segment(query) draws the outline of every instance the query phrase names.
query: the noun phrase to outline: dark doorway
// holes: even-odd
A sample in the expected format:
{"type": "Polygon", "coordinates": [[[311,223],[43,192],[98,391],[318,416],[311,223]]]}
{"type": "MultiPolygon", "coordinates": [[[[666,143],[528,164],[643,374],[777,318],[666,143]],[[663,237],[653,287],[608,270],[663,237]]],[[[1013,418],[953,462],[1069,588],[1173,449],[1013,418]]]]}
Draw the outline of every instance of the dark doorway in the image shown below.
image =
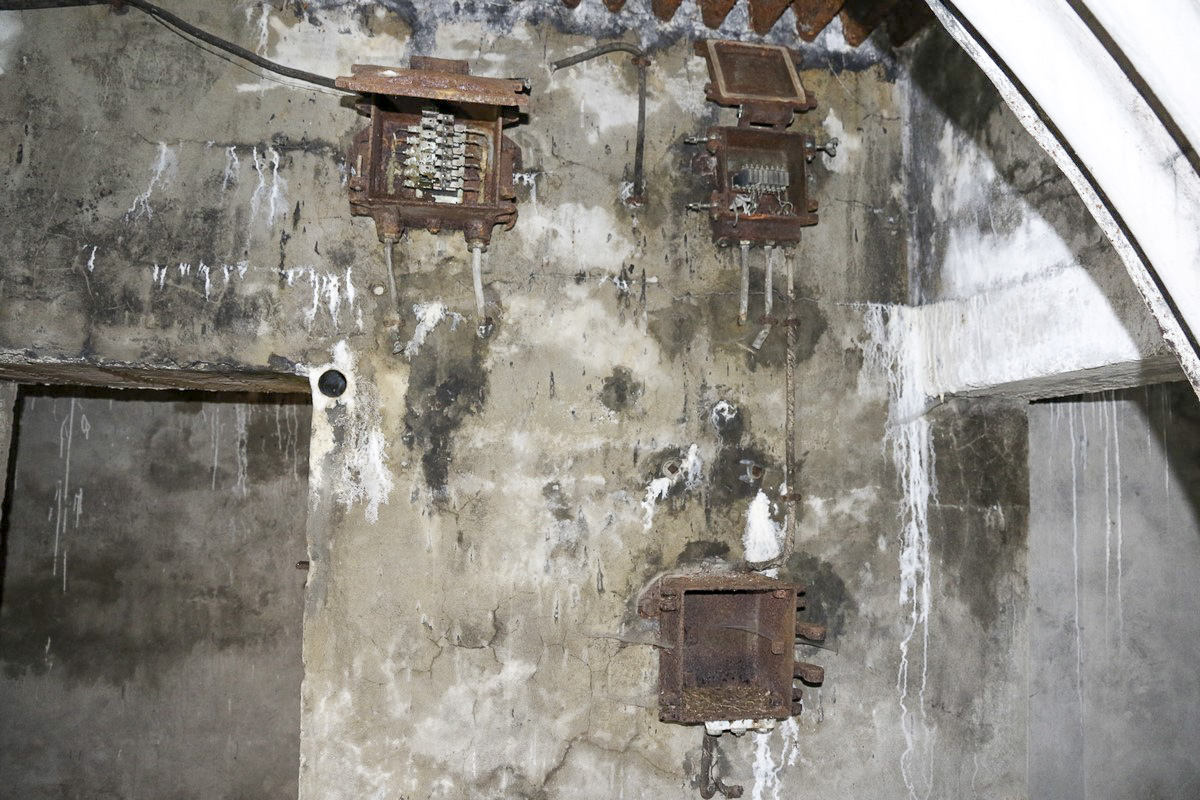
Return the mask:
{"type": "Polygon", "coordinates": [[[233,798],[296,797],[299,760],[302,614],[305,576],[296,563],[304,560],[310,407],[307,395],[23,387],[18,396],[0,544],[0,795],[17,798],[233,798]]]}

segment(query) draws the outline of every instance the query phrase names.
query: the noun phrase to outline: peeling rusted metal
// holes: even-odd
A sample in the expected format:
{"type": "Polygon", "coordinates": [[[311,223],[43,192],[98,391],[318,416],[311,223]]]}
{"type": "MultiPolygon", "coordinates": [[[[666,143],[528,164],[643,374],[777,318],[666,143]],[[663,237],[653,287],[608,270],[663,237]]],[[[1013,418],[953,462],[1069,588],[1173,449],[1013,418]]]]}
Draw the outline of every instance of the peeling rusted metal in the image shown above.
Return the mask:
{"type": "MultiPolygon", "coordinates": [[[[903,44],[925,26],[932,17],[923,0],[746,0],[748,6],[749,28],[761,35],[771,30],[790,4],[796,21],[797,34],[806,42],[812,42],[841,11],[846,41],[852,46],[859,46],[887,17],[889,33],[895,45],[903,44]],[[898,3],[913,10],[897,18],[894,25],[890,13],[898,3]]],[[[721,28],[739,0],[696,0],[703,24],[711,29],[721,28]]],[[[665,22],[671,21],[682,4],[682,0],[650,0],[651,10],[657,18],[665,22]]],[[[625,7],[627,0],[601,0],[609,12],[619,12],[625,7]]],[[[580,5],[581,0],[561,0],[564,6],[572,10],[580,5]]]]}
{"type": "Polygon", "coordinates": [[[812,42],[839,12],[844,4],[845,0],[793,0],[792,5],[798,35],[806,42],[812,42]]]}
{"type": "Polygon", "coordinates": [[[716,29],[720,27],[727,16],[736,4],[738,0],[698,0],[704,25],[711,29],[716,29]]]}
{"type": "MultiPolygon", "coordinates": [[[[896,46],[903,44],[928,24],[932,16],[923,0],[746,0],[748,6],[749,28],[761,36],[771,30],[790,5],[795,18],[797,34],[806,42],[812,42],[840,12],[846,41],[852,46],[858,46],[886,19],[890,37],[896,46]],[[898,5],[910,9],[899,15],[894,13],[898,5]]],[[[720,28],[739,0],[696,0],[703,24],[711,29],[720,28]]],[[[683,0],[651,0],[651,9],[655,16],[665,22],[672,21],[683,0]]],[[[608,10],[615,13],[624,9],[627,0],[601,0],[608,10]]],[[[572,10],[580,5],[581,0],[561,0],[564,6],[572,10]]]]}
{"type": "Polygon", "coordinates": [[[797,636],[810,641],[821,642],[825,640],[827,634],[827,630],[825,626],[813,623],[797,621],[797,636]]]}
{"type": "Polygon", "coordinates": [[[840,13],[844,36],[848,45],[855,47],[861,45],[887,16],[899,0],[847,0],[840,13]]]}
{"type": "Polygon", "coordinates": [[[750,25],[753,30],[760,35],[768,32],[775,24],[790,4],[791,0],[748,0],[750,25]]]}
{"type": "Polygon", "coordinates": [[[373,65],[352,65],[350,76],[338,77],[335,82],[337,87],[362,94],[431,99],[459,104],[477,104],[526,110],[529,100],[529,86],[527,81],[478,77],[467,74],[465,61],[413,57],[411,68],[386,67],[373,65]]]}
{"type": "Polygon", "coordinates": [[[659,711],[662,721],[690,724],[736,720],[785,719],[793,715],[796,700],[794,679],[818,678],[815,665],[794,661],[794,648],[797,629],[796,610],[798,596],[805,591],[802,585],[771,578],[759,573],[704,573],[666,576],[650,587],[639,600],[639,612],[644,616],[658,618],[660,626],[659,671],[659,711]]]}
{"type": "Polygon", "coordinates": [[[528,81],[476,77],[467,74],[467,62],[415,57],[408,68],[355,65],[350,76],[338,77],[337,86],[364,95],[357,108],[370,117],[370,125],[355,135],[348,158],[353,172],[348,182],[352,215],[373,217],[380,240],[394,243],[406,228],[424,228],[434,233],[444,229],[463,231],[468,241],[486,246],[495,225],[513,226],[517,213],[512,175],[520,163],[520,150],[502,133],[505,126],[518,122],[519,112],[528,106],[528,81]],[[431,114],[465,143],[455,151],[463,156],[457,162],[457,197],[446,198],[444,189],[415,183],[402,171],[412,154],[414,131],[426,123],[431,114]]]}
{"type": "Polygon", "coordinates": [[[794,677],[802,681],[807,684],[816,685],[822,684],[824,680],[824,668],[807,662],[796,662],[794,666],[794,677]]]}
{"type": "Polygon", "coordinates": [[[681,4],[683,0],[652,0],[651,5],[652,11],[656,17],[665,22],[669,22],[674,16],[681,4]]]}

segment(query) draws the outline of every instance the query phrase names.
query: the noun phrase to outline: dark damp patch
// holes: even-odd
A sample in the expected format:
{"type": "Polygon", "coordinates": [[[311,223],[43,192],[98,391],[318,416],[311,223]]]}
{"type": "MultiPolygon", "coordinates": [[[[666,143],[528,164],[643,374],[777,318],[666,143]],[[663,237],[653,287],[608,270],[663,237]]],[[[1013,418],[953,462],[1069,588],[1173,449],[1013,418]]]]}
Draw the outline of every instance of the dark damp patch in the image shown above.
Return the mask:
{"type": "Polygon", "coordinates": [[[713,540],[698,540],[688,542],[675,560],[675,566],[680,567],[698,564],[708,559],[726,559],[731,551],[729,543],[713,540]]]}
{"type": "Polygon", "coordinates": [[[991,630],[1007,611],[1003,598],[1008,597],[1007,585],[1018,572],[1027,550],[1026,532],[1029,501],[1028,452],[1028,426],[1025,405],[1000,400],[954,400],[931,412],[939,503],[930,507],[930,540],[938,562],[954,566],[946,571],[947,590],[960,597],[983,630],[991,630]],[[1003,508],[1003,524],[988,524],[993,509],[1003,508]]]}
{"type": "Polygon", "coordinates": [[[681,447],[667,447],[646,455],[642,461],[645,470],[642,479],[642,485],[647,486],[653,481],[664,477],[671,481],[665,496],[656,501],[660,506],[664,506],[673,513],[683,509],[686,492],[686,478],[684,474],[686,454],[681,447]]]}
{"type": "Polygon", "coordinates": [[[616,366],[610,375],[604,378],[599,398],[606,407],[615,412],[623,412],[634,406],[642,395],[644,391],[644,384],[636,379],[631,370],[622,366],[616,366]]]}
{"type": "Polygon", "coordinates": [[[543,486],[542,494],[546,501],[546,508],[557,521],[571,521],[574,517],[559,481],[555,480],[547,483],[543,486]]]}
{"type": "Polygon", "coordinates": [[[487,343],[477,337],[472,326],[444,324],[437,327],[429,336],[412,362],[406,405],[404,442],[410,447],[422,451],[421,460],[425,481],[436,497],[443,500],[453,459],[453,437],[465,419],[480,412],[486,401],[488,374],[484,366],[487,343]]]}
{"type": "MultiPolygon", "coordinates": [[[[703,321],[708,330],[708,338],[718,349],[743,356],[747,367],[751,372],[760,367],[782,368],[786,362],[787,325],[774,324],[756,352],[750,348],[765,326],[760,323],[763,299],[763,277],[760,270],[751,270],[751,306],[750,321],[745,325],[738,325],[736,301],[731,302],[729,297],[719,293],[708,296],[705,305],[701,310],[703,321]]],[[[797,299],[793,315],[797,320],[796,360],[800,364],[811,359],[819,341],[828,328],[828,321],[819,304],[808,300],[797,299]]],[[[788,317],[785,299],[779,294],[777,285],[772,316],[788,317]]],[[[810,297],[814,292],[806,287],[798,287],[797,293],[801,297],[810,297]]]]}
{"type": "Polygon", "coordinates": [[[836,639],[844,629],[847,619],[856,616],[858,612],[858,604],[848,590],[845,582],[829,562],[803,552],[798,552],[789,557],[781,571],[781,578],[804,584],[807,588],[802,600],[804,608],[800,613],[801,620],[827,626],[830,645],[836,647],[836,639]]]}
{"type": "Polygon", "coordinates": [[[328,257],[329,261],[341,270],[353,267],[361,259],[360,255],[353,242],[347,240],[343,240],[330,247],[328,251],[328,257]]]}
{"type": "Polygon", "coordinates": [[[741,406],[725,400],[719,400],[711,406],[708,412],[708,418],[715,430],[723,446],[736,446],[740,444],[744,434],[749,425],[749,413],[741,406]]]}
{"type": "Polygon", "coordinates": [[[689,301],[675,303],[648,313],[648,331],[671,360],[675,360],[689,352],[701,325],[700,308],[694,303],[689,301]]]}
{"type": "Polygon", "coordinates": [[[720,447],[713,463],[709,479],[710,502],[716,506],[725,506],[752,498],[770,481],[778,482],[783,479],[781,471],[764,451],[752,444],[720,447]]]}

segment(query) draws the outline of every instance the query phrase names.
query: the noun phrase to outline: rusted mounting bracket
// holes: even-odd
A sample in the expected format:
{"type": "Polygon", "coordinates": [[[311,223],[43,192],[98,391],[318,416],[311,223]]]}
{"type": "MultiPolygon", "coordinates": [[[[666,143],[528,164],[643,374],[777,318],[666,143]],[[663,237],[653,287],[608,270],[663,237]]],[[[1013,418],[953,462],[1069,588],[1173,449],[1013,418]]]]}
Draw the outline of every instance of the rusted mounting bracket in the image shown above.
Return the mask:
{"type": "Polygon", "coordinates": [[[825,626],[814,623],[797,621],[797,636],[810,641],[821,642],[825,641],[827,630],[825,626]]]}
{"type": "Polygon", "coordinates": [[[709,800],[718,793],[727,798],[740,798],[744,791],[742,786],[726,784],[712,774],[715,759],[716,737],[705,733],[703,737],[699,781],[699,793],[704,800],[709,800]]]}

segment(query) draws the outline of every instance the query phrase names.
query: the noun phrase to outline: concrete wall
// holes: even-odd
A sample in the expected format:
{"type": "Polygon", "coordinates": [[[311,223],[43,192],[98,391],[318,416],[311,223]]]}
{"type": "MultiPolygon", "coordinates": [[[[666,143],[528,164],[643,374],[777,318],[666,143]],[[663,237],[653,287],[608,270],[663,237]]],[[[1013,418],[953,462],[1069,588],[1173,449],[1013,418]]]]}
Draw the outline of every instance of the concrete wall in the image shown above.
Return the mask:
{"type": "MultiPolygon", "coordinates": [[[[84,359],[152,369],[268,369],[313,377],[336,365],[351,381],[338,401],[314,393],[300,787],[301,797],[694,797],[702,734],[656,720],[654,631],[635,615],[637,594],[660,571],[694,567],[707,556],[740,563],[749,505],[762,491],[780,522],[784,408],[782,332],[774,331],[756,356],[745,348],[758,332],[736,327],[736,255],[712,247],[706,219],[682,210],[707,192],[688,172],[682,137],[734,116],[702,101],[707,71],[690,46],[700,28],[693,5],[661,28],[639,4],[614,17],[591,1],[573,12],[543,4],[414,3],[411,10],[333,2],[280,12],[256,4],[246,13],[172,4],[191,19],[286,63],[335,75],[357,62],[403,64],[411,53],[468,59],[475,74],[531,78],[530,121],[509,134],[524,150],[518,224],[495,238],[485,260],[485,288],[498,328],[488,341],[475,338],[468,255],[460,237],[413,232],[397,247],[401,329],[391,328],[381,247],[370,221],[348,217],[343,152],[361,121],[338,95],[284,86],[202,54],[143,19],[90,9],[10,16],[0,109],[13,123],[0,129],[3,170],[0,347],[5,359],[43,364],[84,359]],[[551,74],[546,63],[620,34],[653,48],[647,138],[649,205],[632,213],[618,199],[633,157],[635,74],[623,55],[551,74]],[[691,451],[699,470],[660,496],[651,486],[691,451]]],[[[806,713],[770,735],[720,740],[720,772],[757,799],[801,791],[826,797],[1020,796],[1024,780],[1023,668],[1009,657],[1024,642],[1021,626],[994,628],[1021,584],[1018,532],[995,546],[1018,573],[1000,580],[987,560],[957,558],[953,542],[930,546],[933,526],[997,530],[996,511],[1020,519],[1026,482],[1007,479],[993,491],[963,480],[952,493],[960,519],[930,518],[935,470],[972,469],[941,426],[994,453],[1020,428],[1007,409],[958,405],[941,408],[934,428],[899,417],[901,360],[874,320],[881,304],[905,300],[909,247],[897,63],[874,46],[850,53],[826,39],[808,52],[804,81],[821,103],[798,127],[841,137],[839,156],[813,165],[823,219],[797,250],[800,325],[797,451],[801,460],[797,553],[780,574],[810,583],[810,617],[831,625],[830,649],[808,654],[829,669],[826,687],[808,692],[806,713]]],[[[761,306],[761,255],[757,252],[753,304],[761,306]]]]}
{"type": "Polygon", "coordinates": [[[307,403],[220,396],[111,393],[50,394],[34,389],[19,400],[11,509],[5,522],[3,592],[0,598],[0,778],[6,796],[29,798],[137,797],[236,798],[295,796],[297,779],[304,575],[294,565],[304,557],[309,409],[307,403]]]}
{"type": "Polygon", "coordinates": [[[1116,252],[1057,165],[1028,134],[989,81],[945,31],[935,27],[907,55],[905,138],[906,189],[911,213],[909,302],[922,307],[909,316],[927,394],[1005,394],[1032,397],[1062,395],[1092,389],[1135,385],[1178,375],[1178,365],[1116,252]]]}
{"type": "Polygon", "coordinates": [[[1019,0],[1001,9],[994,3],[969,1],[948,8],[936,0],[928,4],[946,28],[991,79],[1027,129],[1064,172],[1120,256],[1186,378],[1200,391],[1200,350],[1195,333],[1200,323],[1200,279],[1193,267],[1200,244],[1200,173],[1188,136],[1200,119],[1190,119],[1194,106],[1176,101],[1177,94],[1190,94],[1179,71],[1169,65],[1187,62],[1187,54],[1173,43],[1193,40],[1200,21],[1195,9],[1182,4],[1167,11],[1172,23],[1170,33],[1159,37],[1157,21],[1130,16],[1123,3],[1097,0],[1069,5],[1019,0]]]}
{"type": "Polygon", "coordinates": [[[1029,649],[1030,797],[1189,798],[1200,794],[1200,771],[1194,753],[1200,731],[1200,689],[1194,671],[1200,656],[1200,595],[1195,578],[1200,565],[1200,405],[1185,382],[1032,405],[1029,416],[1030,523],[1029,528],[1030,645],[1029,649]]]}
{"type": "Polygon", "coordinates": [[[962,727],[954,736],[942,725],[935,731],[933,796],[976,798],[1026,797],[1026,743],[1023,731],[1027,724],[1025,647],[1028,641],[1027,586],[1028,475],[1024,456],[1027,428],[1024,404],[1009,401],[958,399],[930,412],[935,462],[936,497],[929,509],[929,539],[933,568],[932,592],[934,599],[929,628],[931,663],[928,680],[923,684],[928,708],[961,716],[962,727]]]}

